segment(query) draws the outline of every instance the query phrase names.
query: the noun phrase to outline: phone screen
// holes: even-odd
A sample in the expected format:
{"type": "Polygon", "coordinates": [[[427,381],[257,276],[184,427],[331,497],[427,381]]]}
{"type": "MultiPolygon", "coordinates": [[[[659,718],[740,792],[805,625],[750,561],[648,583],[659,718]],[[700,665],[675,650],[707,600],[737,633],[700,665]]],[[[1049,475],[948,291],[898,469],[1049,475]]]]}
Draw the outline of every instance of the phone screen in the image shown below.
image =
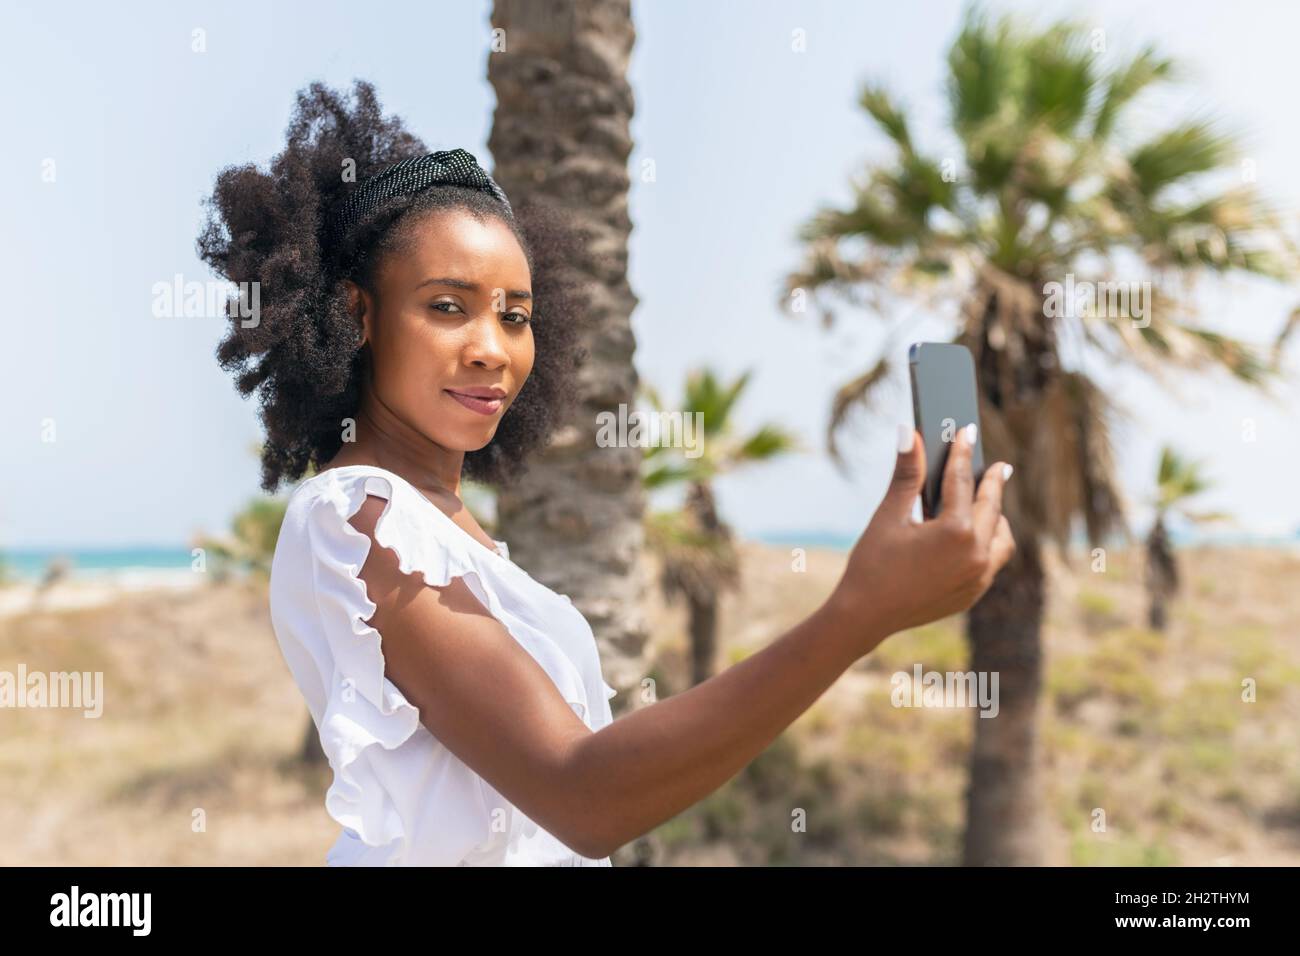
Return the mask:
{"type": "MultiPolygon", "coordinates": [[[[909,351],[909,359],[915,424],[924,442],[928,472],[922,490],[922,512],[927,519],[937,516],[941,509],[940,493],[947,456],[959,430],[972,421],[979,426],[979,410],[974,361],[969,349],[961,344],[925,342],[913,344],[909,351]]],[[[980,428],[973,451],[972,471],[976,487],[985,469],[980,428]]]]}

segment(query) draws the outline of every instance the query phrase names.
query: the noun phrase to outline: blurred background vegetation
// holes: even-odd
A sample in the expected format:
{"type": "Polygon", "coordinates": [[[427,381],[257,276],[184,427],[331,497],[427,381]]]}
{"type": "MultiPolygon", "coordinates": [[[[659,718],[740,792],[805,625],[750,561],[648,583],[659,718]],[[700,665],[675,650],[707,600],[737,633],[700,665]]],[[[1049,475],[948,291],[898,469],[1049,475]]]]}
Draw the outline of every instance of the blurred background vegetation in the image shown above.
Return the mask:
{"type": "MultiPolygon", "coordinates": [[[[1152,44],[1101,59],[1096,31],[1077,21],[1046,22],[969,7],[945,55],[943,91],[930,103],[905,103],[887,84],[865,83],[855,100],[889,155],[857,169],[848,206],[810,209],[800,233],[803,259],[772,281],[792,322],[812,311],[828,336],[847,314],[879,325],[881,348],[840,384],[826,413],[825,450],[848,471],[855,419],[869,418],[921,321],[939,317],[977,359],[985,456],[1016,464],[1005,505],[1019,545],[1016,559],[972,613],[897,635],[852,668],[757,759],[714,794],[615,855],[616,864],[961,864],[1144,865],[1300,862],[1300,656],[1294,549],[1176,547],[1169,527],[1232,520],[1196,502],[1216,481],[1215,468],[1167,444],[1148,488],[1121,487],[1114,426],[1133,412],[1073,360],[1085,349],[1108,365],[1131,365],[1164,384],[1170,372],[1226,376],[1271,401],[1283,376],[1282,349],[1300,313],[1280,317],[1276,341],[1255,345],[1208,327],[1194,291],[1207,281],[1254,275],[1293,289],[1298,267],[1288,216],[1243,173],[1241,141],[1212,109],[1150,121],[1137,107],[1151,92],[1188,85],[1188,71],[1152,44]],[[1000,716],[983,720],[966,708],[899,708],[890,703],[890,677],[919,663],[931,671],[1000,673],[1000,716]],[[1058,315],[1046,305],[1051,283],[1152,283],[1148,311],[1058,315]],[[939,110],[954,148],[921,142],[917,114],[939,110]],[[1149,526],[1133,527],[1132,501],[1154,504],[1149,526]]],[[[591,240],[573,264],[593,302],[580,413],[515,490],[466,483],[469,510],[538,580],[574,597],[596,632],[617,715],[681,692],[758,650],[816,608],[838,579],[845,554],[809,536],[781,543],[744,540],[725,519],[727,478],[809,450],[803,436],[774,418],[750,427],[739,413],[756,369],[730,376],[714,355],[698,355],[676,394],[637,372],[630,318],[637,301],[626,281],[633,27],[626,0],[591,0],[548,18],[520,0],[495,0],[491,23],[508,29],[512,56],[491,58],[493,173],[516,203],[525,197],[558,204],[591,240]],[[585,440],[594,412],[621,404],[703,419],[702,455],[667,446],[611,450],[585,440]],[[601,36],[598,57],[575,37],[601,36]]],[[[0,567],[0,664],[103,671],[115,701],[107,731],[76,714],[12,711],[0,752],[10,791],[0,822],[16,838],[0,850],[0,863],[319,863],[337,831],[320,804],[331,773],[270,631],[265,590],[288,493],[251,498],[222,532],[196,535],[198,586],[149,590],[72,580],[66,559],[26,584],[0,567]],[[214,822],[209,839],[193,840],[195,810],[214,822]]]]}

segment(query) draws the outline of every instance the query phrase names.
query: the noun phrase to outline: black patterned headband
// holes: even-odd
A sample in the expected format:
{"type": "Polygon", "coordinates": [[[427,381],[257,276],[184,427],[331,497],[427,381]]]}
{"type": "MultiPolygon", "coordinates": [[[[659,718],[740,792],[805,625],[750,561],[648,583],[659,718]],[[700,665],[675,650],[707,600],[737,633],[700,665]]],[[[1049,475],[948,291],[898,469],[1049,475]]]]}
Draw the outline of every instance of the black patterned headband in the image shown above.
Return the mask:
{"type": "Polygon", "coordinates": [[[400,161],[367,180],[352,191],[332,218],[329,231],[331,238],[336,241],[367,213],[386,200],[401,195],[412,195],[437,185],[455,185],[484,191],[497,198],[512,216],[513,212],[504,190],[479,166],[473,154],[458,148],[446,151],[438,151],[400,161]]]}

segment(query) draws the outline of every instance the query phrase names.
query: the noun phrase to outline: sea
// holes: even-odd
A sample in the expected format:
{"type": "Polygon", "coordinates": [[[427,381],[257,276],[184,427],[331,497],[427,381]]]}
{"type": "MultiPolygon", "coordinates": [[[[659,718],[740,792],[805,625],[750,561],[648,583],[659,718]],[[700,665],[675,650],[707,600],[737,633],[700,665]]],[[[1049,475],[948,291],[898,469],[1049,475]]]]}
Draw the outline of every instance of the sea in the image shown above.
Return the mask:
{"type": "MultiPolygon", "coordinates": [[[[68,563],[72,577],[87,580],[115,578],[126,572],[191,570],[193,557],[189,547],[160,545],[121,548],[52,549],[24,549],[0,550],[0,577],[24,581],[39,581],[53,560],[62,559],[68,563]]],[[[1300,531],[1290,535],[1206,534],[1171,532],[1171,539],[1175,547],[1208,546],[1300,550],[1300,531]]],[[[848,552],[857,540],[856,535],[830,531],[772,531],[743,535],[745,539],[780,547],[815,549],[848,552]]]]}
{"type": "Polygon", "coordinates": [[[115,577],[124,572],[190,570],[193,558],[189,547],[150,546],[146,547],[71,549],[26,549],[0,550],[0,565],[5,576],[24,581],[39,581],[53,561],[63,560],[68,563],[71,577],[90,580],[115,577]]]}

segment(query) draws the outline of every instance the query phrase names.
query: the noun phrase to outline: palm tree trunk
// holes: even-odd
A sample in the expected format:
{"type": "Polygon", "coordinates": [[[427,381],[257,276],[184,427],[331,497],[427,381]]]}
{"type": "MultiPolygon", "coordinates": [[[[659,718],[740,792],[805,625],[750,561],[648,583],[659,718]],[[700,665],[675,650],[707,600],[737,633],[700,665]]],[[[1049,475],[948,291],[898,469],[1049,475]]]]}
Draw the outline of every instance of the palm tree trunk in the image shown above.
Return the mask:
{"type": "Polygon", "coordinates": [[[327,763],[327,757],[321,745],[319,734],[313,718],[308,713],[299,750],[299,762],[308,766],[322,765],[327,763]]]}
{"type": "Polygon", "coordinates": [[[1044,608],[1045,582],[1039,543],[1017,532],[1017,553],[995,578],[991,587],[967,615],[967,631],[972,653],[972,669],[977,673],[998,673],[998,716],[987,719],[975,711],[975,730],[967,798],[967,817],[963,858],[964,865],[1042,865],[1042,834],[1039,808],[1037,714],[1041,683],[1040,632],[1044,608]]]}
{"type": "MultiPolygon", "coordinates": [[[[972,668],[976,673],[998,674],[998,716],[982,717],[977,709],[966,803],[967,816],[963,850],[964,865],[1039,865],[1043,858],[1037,725],[1041,680],[1041,635],[1046,589],[1040,538],[1046,523],[1037,477],[1046,471],[1031,452],[1040,423],[1040,401],[1059,368],[1054,327],[1043,320],[1042,302],[1032,294],[1021,295],[996,280],[967,302],[968,324],[961,339],[973,352],[979,374],[982,416],[1001,425],[983,435],[986,460],[1008,460],[1020,463],[1019,484],[1008,489],[1003,508],[1017,543],[1017,552],[966,616],[972,668]]],[[[1029,290],[1042,289],[1041,281],[1026,281],[1029,290]]]]}
{"type": "Polygon", "coordinates": [[[638,384],[630,317],[637,300],[627,280],[630,121],[635,103],[626,75],[634,38],[629,0],[495,0],[490,23],[504,32],[505,50],[489,54],[488,75],[498,98],[489,144],[495,161],[494,176],[512,199],[539,198],[562,210],[584,241],[571,267],[584,283],[591,305],[583,323],[588,358],[580,376],[581,397],[572,421],[530,465],[527,478],[498,495],[498,527],[515,560],[539,581],[571,598],[596,633],[607,681],[619,691],[634,685],[644,671],[647,628],[641,601],[649,586],[649,569],[644,563],[644,494],[640,480],[641,448],[597,446],[597,414],[634,404],[638,384]]]}
{"type": "Polygon", "coordinates": [[[1149,602],[1148,623],[1153,630],[1164,631],[1167,624],[1167,606],[1169,598],[1174,591],[1177,578],[1176,564],[1162,518],[1158,516],[1147,539],[1147,553],[1146,584],[1149,602]]]}
{"type": "Polygon", "coordinates": [[[1167,603],[1165,595],[1161,592],[1155,591],[1150,594],[1150,603],[1148,611],[1148,625],[1152,630],[1163,631],[1167,628],[1167,603]]]}
{"type": "Polygon", "coordinates": [[[716,593],[700,597],[691,597],[688,603],[692,662],[692,685],[698,685],[713,676],[716,661],[718,613],[716,593]]]}
{"type": "MultiPolygon", "coordinates": [[[[720,577],[707,588],[691,595],[688,603],[692,661],[692,684],[697,685],[713,676],[716,663],[718,619],[718,590],[727,582],[720,577]]],[[[692,483],[689,489],[685,506],[700,531],[723,542],[731,537],[730,529],[720,520],[712,487],[708,482],[698,481],[692,483]]]]}

